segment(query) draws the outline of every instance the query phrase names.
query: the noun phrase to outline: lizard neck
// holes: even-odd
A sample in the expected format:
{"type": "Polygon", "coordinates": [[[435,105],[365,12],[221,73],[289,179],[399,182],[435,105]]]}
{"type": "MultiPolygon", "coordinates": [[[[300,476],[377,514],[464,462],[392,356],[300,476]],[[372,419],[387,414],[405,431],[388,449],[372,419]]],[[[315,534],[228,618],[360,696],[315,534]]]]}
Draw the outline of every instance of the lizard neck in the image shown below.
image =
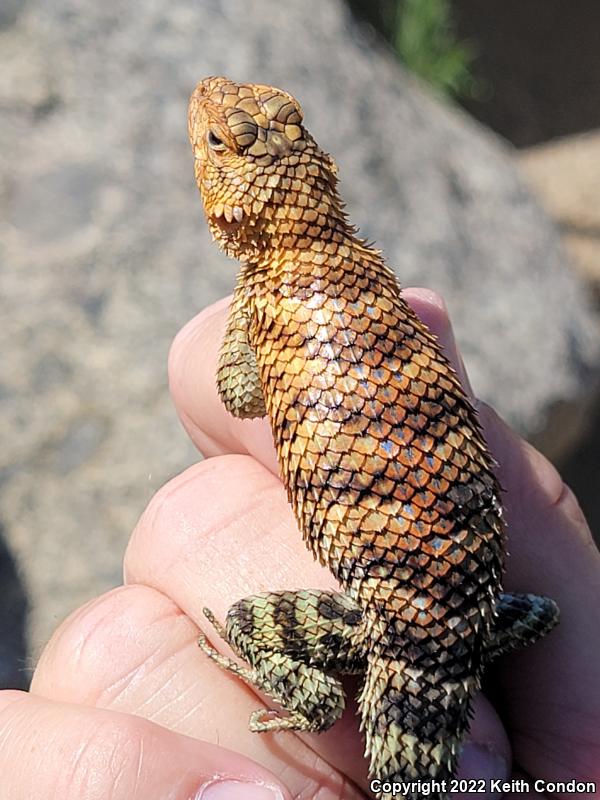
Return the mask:
{"type": "Polygon", "coordinates": [[[349,222],[336,187],[337,181],[329,161],[321,163],[307,167],[300,164],[288,175],[276,175],[272,185],[263,190],[264,194],[237,208],[239,217],[233,218],[232,214],[211,214],[210,206],[206,208],[209,226],[215,240],[228,255],[259,270],[297,258],[307,261],[321,253],[333,255],[338,247],[345,245],[349,247],[364,246],[364,242],[358,238],[356,228],[349,222]]]}

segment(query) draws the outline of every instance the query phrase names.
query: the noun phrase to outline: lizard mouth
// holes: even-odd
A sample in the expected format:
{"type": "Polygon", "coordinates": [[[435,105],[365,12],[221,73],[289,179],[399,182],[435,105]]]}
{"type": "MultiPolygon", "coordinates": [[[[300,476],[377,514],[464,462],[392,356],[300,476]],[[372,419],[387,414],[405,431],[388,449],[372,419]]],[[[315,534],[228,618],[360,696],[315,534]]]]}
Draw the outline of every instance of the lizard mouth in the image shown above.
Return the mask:
{"type": "Polygon", "coordinates": [[[244,218],[244,209],[238,205],[231,206],[227,204],[218,203],[210,209],[209,215],[220,224],[226,223],[235,226],[242,222],[244,218]]]}

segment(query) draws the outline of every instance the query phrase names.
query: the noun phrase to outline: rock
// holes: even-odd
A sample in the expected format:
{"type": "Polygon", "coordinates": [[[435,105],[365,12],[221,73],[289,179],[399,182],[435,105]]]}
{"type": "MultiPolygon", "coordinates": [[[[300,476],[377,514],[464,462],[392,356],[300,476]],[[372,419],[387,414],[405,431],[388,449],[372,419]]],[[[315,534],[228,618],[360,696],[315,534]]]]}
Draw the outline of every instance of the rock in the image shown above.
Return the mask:
{"type": "Polygon", "coordinates": [[[209,241],[194,183],[186,127],[186,100],[197,79],[223,72],[237,79],[271,82],[294,92],[305,107],[307,125],[338,160],[349,211],[363,233],[383,247],[405,284],[432,286],[446,296],[476,389],[526,434],[543,431],[556,403],[570,406],[587,393],[595,369],[598,337],[583,289],[567,267],[557,234],[520,180],[509,148],[464,115],[434,99],[357,25],[340,1],[285,4],[272,0],[149,0],[141,6],[108,0],[30,0],[25,12],[0,34],[0,98],[5,118],[0,133],[0,234],[3,276],[0,310],[8,340],[0,367],[1,483],[7,542],[21,567],[31,600],[30,641],[36,651],[62,616],[81,601],[121,581],[122,550],[136,518],[158,486],[197,457],[179,427],[167,393],[165,369],[168,345],[179,327],[200,308],[232,289],[235,270],[209,241]]]}
{"type": "Polygon", "coordinates": [[[568,252],[585,282],[589,283],[600,300],[600,130],[589,133],[568,137],[520,152],[519,161],[528,181],[536,192],[548,213],[557,221],[568,252]]]}

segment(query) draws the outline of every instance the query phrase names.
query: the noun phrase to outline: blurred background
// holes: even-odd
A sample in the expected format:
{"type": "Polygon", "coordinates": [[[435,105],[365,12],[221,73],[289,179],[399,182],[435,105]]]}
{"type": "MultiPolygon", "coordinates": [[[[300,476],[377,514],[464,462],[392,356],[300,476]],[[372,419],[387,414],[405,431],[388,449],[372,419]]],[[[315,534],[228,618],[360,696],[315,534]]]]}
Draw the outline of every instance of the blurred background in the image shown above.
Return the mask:
{"type": "Polygon", "coordinates": [[[172,336],[192,315],[232,289],[236,268],[212,246],[202,217],[186,135],[186,100],[198,79],[213,74],[280,85],[299,97],[314,137],[337,158],[350,214],[365,236],[378,242],[404,284],[433,287],[445,296],[475,389],[557,464],[578,495],[594,529],[600,530],[600,416],[598,404],[600,268],[600,7],[596,0],[375,0],[302,0],[148,0],[142,4],[87,0],[1,0],[0,11],[0,686],[27,686],[35,659],[55,626],[77,605],[120,582],[122,557],[132,527],[153,493],[167,480],[199,458],[179,426],[167,391],[166,360],[172,336]]]}

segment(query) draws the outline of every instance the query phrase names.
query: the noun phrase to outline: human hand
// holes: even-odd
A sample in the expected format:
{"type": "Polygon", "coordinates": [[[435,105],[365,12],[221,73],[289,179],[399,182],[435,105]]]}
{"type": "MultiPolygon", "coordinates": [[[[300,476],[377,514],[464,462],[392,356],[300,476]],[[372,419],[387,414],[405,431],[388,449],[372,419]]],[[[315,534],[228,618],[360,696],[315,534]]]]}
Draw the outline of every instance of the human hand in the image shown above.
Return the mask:
{"type": "MultiPolygon", "coordinates": [[[[331,574],[314,563],[302,542],[280,483],[267,422],[234,420],[221,406],[214,388],[216,355],[224,327],[226,304],[222,302],[200,314],[177,337],[171,355],[171,386],[178,411],[193,441],[209,458],[171,481],[153,499],[134,532],[125,561],[126,584],[77,610],[58,630],[40,660],[29,695],[13,692],[0,693],[0,798],[146,798],[274,798],[305,797],[359,799],[368,786],[353,703],[335,728],[323,734],[254,735],[246,729],[249,712],[264,704],[251,690],[204,658],[196,646],[197,625],[205,626],[201,608],[209,605],[222,620],[231,602],[261,590],[335,587],[331,574]]],[[[594,618],[600,607],[600,558],[576,502],[547,461],[512,433],[489,408],[479,410],[487,439],[501,466],[500,479],[505,488],[510,552],[505,583],[507,590],[543,593],[559,602],[562,623],[545,640],[503,659],[497,670],[500,719],[491,704],[480,694],[461,768],[462,777],[507,778],[513,756],[517,774],[552,780],[600,780],[600,700],[598,693],[600,650],[594,618]]],[[[440,338],[460,373],[465,376],[442,305],[430,292],[412,290],[404,295],[440,338]]]]}

